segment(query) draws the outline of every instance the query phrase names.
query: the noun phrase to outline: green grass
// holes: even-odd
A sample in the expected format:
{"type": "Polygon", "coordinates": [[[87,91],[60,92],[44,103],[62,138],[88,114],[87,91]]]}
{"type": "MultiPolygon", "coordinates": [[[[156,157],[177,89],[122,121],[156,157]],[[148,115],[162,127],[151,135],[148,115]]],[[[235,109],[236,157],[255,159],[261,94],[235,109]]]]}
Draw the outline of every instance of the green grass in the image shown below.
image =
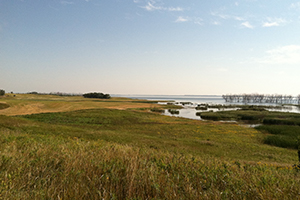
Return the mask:
{"type": "Polygon", "coordinates": [[[247,110],[242,109],[244,110],[229,111],[211,112],[201,112],[201,118],[211,120],[249,120],[258,122],[262,122],[263,119],[267,116],[273,115],[272,114],[272,113],[268,111],[255,110],[251,110],[245,109],[247,110]]]}
{"type": "Polygon", "coordinates": [[[234,111],[230,111],[210,112],[201,112],[201,116],[203,119],[216,120],[249,120],[261,123],[268,124],[279,124],[296,125],[300,125],[300,115],[296,113],[280,112],[273,112],[264,110],[264,108],[260,108],[256,106],[256,107],[253,108],[249,107],[234,111]]]}
{"type": "MultiPolygon", "coordinates": [[[[297,168],[288,165],[259,162],[248,162],[204,155],[196,155],[177,153],[144,147],[138,147],[134,145],[125,145],[99,140],[80,139],[76,137],[66,137],[64,135],[27,133],[17,130],[2,129],[0,137],[0,196],[4,199],[118,199],[275,199],[294,199],[298,197],[300,190],[300,175],[297,168]]],[[[27,121],[20,121],[19,126],[25,125],[27,121]]]]}
{"type": "Polygon", "coordinates": [[[253,109],[245,109],[234,111],[226,111],[214,113],[210,112],[211,113],[201,113],[201,117],[205,119],[218,120],[229,120],[246,121],[252,123],[260,123],[265,124],[261,126],[255,128],[258,130],[272,135],[267,135],[262,139],[265,144],[273,145],[278,147],[298,149],[297,139],[300,137],[300,115],[295,113],[270,112],[259,108],[253,109]]]}
{"type": "Polygon", "coordinates": [[[298,144],[297,139],[299,138],[300,134],[300,128],[299,126],[279,125],[265,125],[257,127],[256,128],[257,130],[264,131],[273,135],[267,135],[264,139],[264,143],[271,145],[272,145],[285,148],[289,148],[298,149],[298,144]]]}
{"type": "Polygon", "coordinates": [[[291,126],[295,125],[299,126],[300,124],[300,115],[298,114],[296,115],[291,115],[293,116],[288,115],[287,117],[283,116],[279,116],[275,118],[267,118],[263,119],[263,124],[267,124],[284,125],[293,125],[291,126]]]}
{"type": "MultiPolygon", "coordinates": [[[[12,116],[17,115],[22,115],[38,113],[63,112],[78,110],[97,108],[102,108],[125,109],[137,109],[137,108],[141,109],[153,107],[154,104],[150,101],[149,102],[145,101],[134,100],[132,99],[115,97],[110,99],[87,99],[81,96],[68,96],[46,95],[20,94],[17,94],[15,97],[11,96],[2,98],[0,98],[0,103],[7,103],[10,107],[7,109],[0,109],[0,115],[8,115],[12,116]]],[[[154,107],[161,108],[166,106],[156,104],[154,107]]]]}
{"type": "Polygon", "coordinates": [[[95,109],[85,110],[68,112],[36,114],[14,117],[9,120],[2,120],[2,126],[9,127],[13,127],[13,130],[24,132],[29,134],[54,135],[68,138],[75,137],[82,139],[95,141],[100,139],[108,142],[112,142],[124,145],[130,145],[142,148],[150,148],[170,152],[188,154],[197,156],[202,155],[207,155],[215,157],[222,157],[230,159],[237,159],[247,161],[259,161],[285,163],[292,163],[296,161],[296,152],[292,152],[288,150],[278,149],[278,154],[274,153],[273,147],[268,146],[261,143],[265,135],[254,129],[249,129],[233,124],[229,124],[214,122],[205,122],[180,118],[174,118],[158,114],[135,110],[95,109]],[[11,122],[5,126],[5,121],[11,122]],[[17,124],[14,127],[11,123],[17,124]],[[257,152],[262,152],[258,156],[257,152]],[[284,152],[285,156],[280,155],[284,152]],[[247,151],[243,150],[247,147],[247,151]]]}
{"type": "MultiPolygon", "coordinates": [[[[114,99],[118,102],[101,102],[100,108],[87,109],[85,105],[82,110],[76,110],[65,112],[54,112],[14,116],[0,116],[0,199],[298,199],[300,192],[300,169],[294,166],[297,162],[297,150],[276,147],[264,144],[264,138],[270,134],[265,131],[242,127],[235,124],[194,120],[166,116],[150,111],[154,104],[137,103],[146,107],[131,107],[132,103],[122,99],[124,108],[130,109],[110,109],[112,104],[122,106],[122,102],[114,99]]],[[[9,101],[5,100],[14,106],[20,106],[22,99],[9,101]]],[[[77,104],[83,100],[69,97],[65,100],[77,104]]],[[[63,99],[52,100],[57,103],[64,104],[63,99]]],[[[46,98],[39,100],[35,99],[36,103],[46,102],[46,98]]],[[[88,105],[95,105],[87,100],[88,105]]],[[[26,103],[33,102],[26,99],[26,103]]],[[[55,109],[54,104],[50,104],[55,109]]]]}

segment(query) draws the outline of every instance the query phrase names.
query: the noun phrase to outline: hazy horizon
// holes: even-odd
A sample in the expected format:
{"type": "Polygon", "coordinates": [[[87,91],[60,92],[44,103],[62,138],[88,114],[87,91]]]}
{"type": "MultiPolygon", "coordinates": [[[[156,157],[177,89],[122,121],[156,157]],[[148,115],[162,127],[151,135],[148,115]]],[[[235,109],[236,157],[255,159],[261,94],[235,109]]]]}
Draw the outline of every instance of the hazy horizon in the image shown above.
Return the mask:
{"type": "Polygon", "coordinates": [[[95,91],[112,94],[184,95],[189,94],[212,95],[254,93],[291,95],[295,96],[299,95],[300,53],[300,1],[283,1],[231,0],[227,1],[161,0],[111,0],[107,1],[93,0],[59,0],[47,1],[25,0],[0,0],[0,88],[8,92],[25,93],[33,91],[50,93],[49,92],[83,93],[95,91]]]}

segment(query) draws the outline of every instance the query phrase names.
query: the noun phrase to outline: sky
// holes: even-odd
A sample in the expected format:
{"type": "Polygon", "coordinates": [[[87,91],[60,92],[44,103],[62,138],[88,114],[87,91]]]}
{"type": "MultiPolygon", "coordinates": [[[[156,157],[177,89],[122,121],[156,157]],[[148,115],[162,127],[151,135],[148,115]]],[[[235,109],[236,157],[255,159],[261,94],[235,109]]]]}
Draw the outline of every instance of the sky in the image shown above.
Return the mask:
{"type": "Polygon", "coordinates": [[[24,93],[33,91],[42,92],[62,92],[73,93],[100,92],[112,94],[195,95],[254,93],[300,95],[300,1],[274,0],[128,0],[0,0],[0,88],[7,92],[24,93]]]}

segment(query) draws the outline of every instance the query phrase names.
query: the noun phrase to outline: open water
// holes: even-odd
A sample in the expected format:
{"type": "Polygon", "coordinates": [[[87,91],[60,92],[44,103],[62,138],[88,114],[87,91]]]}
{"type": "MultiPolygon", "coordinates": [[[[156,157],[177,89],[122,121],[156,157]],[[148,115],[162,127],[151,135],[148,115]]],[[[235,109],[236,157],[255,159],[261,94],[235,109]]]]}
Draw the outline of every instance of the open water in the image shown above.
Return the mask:
{"type": "MultiPolygon", "coordinates": [[[[196,106],[200,104],[208,104],[212,105],[219,104],[232,104],[230,103],[226,103],[224,99],[223,99],[221,95],[111,95],[114,97],[125,97],[134,99],[153,100],[157,101],[161,101],[160,104],[166,104],[165,101],[170,101],[174,102],[174,104],[180,105],[184,108],[179,110],[179,114],[175,115],[173,115],[166,110],[164,114],[170,116],[182,117],[187,118],[201,120],[201,117],[197,116],[196,117],[196,112],[207,112],[212,111],[214,112],[228,110],[235,110],[238,108],[224,109],[220,110],[211,108],[206,111],[200,111],[195,109],[196,106]],[[186,102],[190,102],[190,104],[181,104],[184,103],[188,103],[186,102]]],[[[280,108],[268,109],[266,110],[272,111],[285,112],[300,113],[300,108],[296,106],[283,106],[280,108]]],[[[253,104],[256,105],[269,105],[276,106],[276,104],[253,104]]],[[[243,103],[231,103],[234,105],[238,104],[240,105],[243,103]]],[[[247,104],[250,105],[252,104],[247,104]]]]}
{"type": "Polygon", "coordinates": [[[125,97],[135,99],[155,100],[160,101],[166,101],[185,102],[190,102],[199,104],[203,103],[212,104],[225,104],[225,100],[223,99],[221,95],[113,95],[111,96],[120,97],[125,97]]]}

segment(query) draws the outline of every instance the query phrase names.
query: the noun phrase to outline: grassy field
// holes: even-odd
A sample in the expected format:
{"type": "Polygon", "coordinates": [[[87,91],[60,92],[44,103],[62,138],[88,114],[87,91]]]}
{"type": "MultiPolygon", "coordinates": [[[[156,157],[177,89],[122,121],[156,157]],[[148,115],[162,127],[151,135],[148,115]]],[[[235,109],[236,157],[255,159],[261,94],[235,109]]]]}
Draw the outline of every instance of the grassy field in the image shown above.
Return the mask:
{"type": "Polygon", "coordinates": [[[127,109],[130,108],[141,108],[160,107],[159,105],[155,105],[150,103],[145,103],[145,101],[136,100],[124,98],[98,99],[87,99],[80,96],[67,96],[45,95],[19,94],[14,95],[16,96],[11,95],[7,97],[0,99],[0,103],[4,104],[8,104],[10,107],[7,109],[0,109],[0,115],[5,115],[9,116],[18,115],[22,115],[38,113],[63,112],[78,110],[97,108],[127,109]]]}
{"type": "Polygon", "coordinates": [[[298,162],[297,150],[276,147],[264,144],[263,140],[268,134],[259,130],[226,123],[194,120],[165,116],[149,110],[160,110],[162,106],[142,101],[120,98],[114,98],[106,100],[85,99],[81,97],[68,97],[33,95],[16,95],[16,97],[8,97],[0,99],[0,103],[5,103],[10,106],[0,110],[0,199],[296,199],[300,198],[300,170],[294,165],[298,162]]]}

